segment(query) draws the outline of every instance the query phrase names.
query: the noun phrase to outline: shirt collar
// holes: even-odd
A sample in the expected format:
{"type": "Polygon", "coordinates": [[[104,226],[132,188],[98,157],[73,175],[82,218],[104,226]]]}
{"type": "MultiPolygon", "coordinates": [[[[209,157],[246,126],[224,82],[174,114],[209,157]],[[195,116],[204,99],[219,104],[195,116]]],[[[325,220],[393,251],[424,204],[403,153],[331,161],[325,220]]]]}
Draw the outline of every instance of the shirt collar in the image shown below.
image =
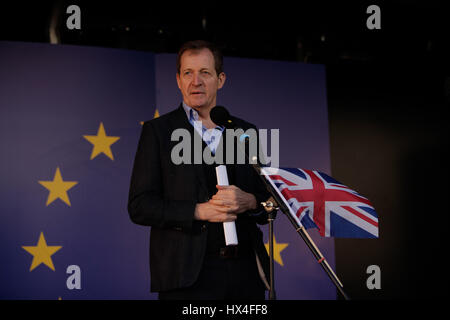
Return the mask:
{"type": "Polygon", "coordinates": [[[189,121],[199,121],[198,118],[199,120],[198,112],[194,109],[190,107],[183,101],[182,105],[187,117],[189,121]]]}
{"type": "MultiPolygon", "coordinates": [[[[199,119],[199,115],[197,111],[189,106],[183,101],[182,105],[187,117],[189,121],[193,126],[196,121],[202,121],[200,120],[199,119]]],[[[217,125],[215,129],[222,131],[224,130],[224,127],[218,126],[217,125]]],[[[207,130],[203,125],[202,123],[202,127],[205,129],[203,130],[207,130]]]]}

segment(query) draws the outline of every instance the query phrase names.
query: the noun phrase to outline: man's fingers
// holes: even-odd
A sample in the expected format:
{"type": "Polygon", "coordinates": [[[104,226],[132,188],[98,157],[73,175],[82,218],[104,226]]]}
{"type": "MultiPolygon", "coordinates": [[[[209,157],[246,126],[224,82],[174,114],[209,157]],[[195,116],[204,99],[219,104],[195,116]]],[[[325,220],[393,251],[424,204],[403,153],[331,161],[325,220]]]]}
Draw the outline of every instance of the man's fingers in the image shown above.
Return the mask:
{"type": "Polygon", "coordinates": [[[229,189],[230,186],[215,185],[217,186],[215,187],[219,190],[224,190],[229,189]]]}
{"type": "Polygon", "coordinates": [[[236,220],[236,214],[239,213],[236,205],[232,206],[225,206],[220,204],[224,201],[219,201],[209,200],[209,202],[197,204],[195,214],[195,218],[199,220],[203,220],[213,222],[223,222],[232,221],[236,220]]]}
{"type": "Polygon", "coordinates": [[[240,189],[234,185],[224,186],[220,185],[216,185],[216,188],[219,190],[227,190],[240,189]]]}
{"type": "Polygon", "coordinates": [[[218,206],[224,206],[225,201],[221,199],[216,197],[215,199],[214,196],[208,201],[212,204],[218,206]]]}
{"type": "Polygon", "coordinates": [[[240,213],[239,211],[240,207],[235,202],[223,200],[214,200],[212,199],[208,201],[214,206],[214,209],[223,213],[233,214],[240,213]]]}
{"type": "Polygon", "coordinates": [[[219,190],[215,195],[213,195],[212,199],[221,199],[225,197],[227,197],[231,194],[230,189],[224,190],[226,189],[221,189],[223,190],[219,190]]]}
{"type": "Polygon", "coordinates": [[[208,221],[213,222],[225,222],[232,221],[236,220],[237,217],[235,212],[234,211],[234,210],[229,207],[223,206],[218,206],[212,205],[212,210],[210,211],[210,215],[208,219],[208,221]]]}
{"type": "Polygon", "coordinates": [[[214,197],[209,201],[213,204],[217,206],[232,206],[233,204],[233,203],[227,200],[222,199],[218,198],[214,198],[214,197]]]}
{"type": "Polygon", "coordinates": [[[217,200],[236,201],[237,199],[237,195],[234,190],[229,189],[227,190],[220,190],[214,195],[213,195],[211,199],[217,200]]]}
{"type": "Polygon", "coordinates": [[[231,209],[227,206],[216,206],[215,209],[219,214],[226,214],[231,213],[230,210],[231,209]]]}

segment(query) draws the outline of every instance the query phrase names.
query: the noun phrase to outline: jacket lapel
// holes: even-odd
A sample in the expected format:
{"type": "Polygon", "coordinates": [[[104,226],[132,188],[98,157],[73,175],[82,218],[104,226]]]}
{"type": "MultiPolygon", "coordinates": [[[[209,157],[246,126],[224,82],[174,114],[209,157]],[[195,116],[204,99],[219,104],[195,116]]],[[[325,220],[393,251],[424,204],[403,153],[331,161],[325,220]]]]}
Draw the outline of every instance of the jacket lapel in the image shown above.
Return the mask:
{"type": "MultiPolygon", "coordinates": [[[[194,141],[194,135],[200,136],[198,133],[190,123],[182,106],[182,103],[173,114],[170,120],[171,132],[176,129],[181,128],[188,130],[190,132],[191,140],[191,165],[187,165],[186,168],[188,170],[193,170],[196,177],[197,183],[200,192],[199,199],[200,201],[204,202],[208,201],[208,192],[206,180],[202,164],[194,164],[194,147],[193,149],[194,141]]],[[[201,138],[202,144],[202,152],[206,145],[206,144],[201,138]]]]}

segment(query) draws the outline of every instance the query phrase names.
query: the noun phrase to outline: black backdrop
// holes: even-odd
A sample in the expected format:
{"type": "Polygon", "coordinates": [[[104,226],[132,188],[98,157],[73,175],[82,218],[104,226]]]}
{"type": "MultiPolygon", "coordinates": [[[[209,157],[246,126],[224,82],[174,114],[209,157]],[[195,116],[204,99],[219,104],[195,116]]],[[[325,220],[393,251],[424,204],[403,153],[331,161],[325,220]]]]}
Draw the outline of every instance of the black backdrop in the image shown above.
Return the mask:
{"type": "Polygon", "coordinates": [[[380,298],[384,299],[399,298],[430,298],[443,297],[443,289],[447,287],[449,282],[442,264],[446,250],[446,227],[448,223],[448,211],[446,207],[448,170],[446,154],[448,149],[446,103],[436,91],[440,86],[430,85],[434,78],[427,70],[420,70],[417,63],[412,62],[404,66],[405,70],[393,72],[399,65],[386,65],[376,70],[372,68],[354,69],[344,68],[330,72],[328,81],[333,81],[334,75],[347,83],[336,86],[329,94],[328,101],[329,105],[330,137],[332,171],[335,177],[341,178],[351,185],[357,185],[360,191],[371,199],[380,216],[380,238],[376,241],[367,240],[335,239],[337,271],[341,276],[350,295],[363,299],[380,298]],[[381,290],[367,290],[365,267],[372,264],[379,265],[381,270],[381,290]]]}

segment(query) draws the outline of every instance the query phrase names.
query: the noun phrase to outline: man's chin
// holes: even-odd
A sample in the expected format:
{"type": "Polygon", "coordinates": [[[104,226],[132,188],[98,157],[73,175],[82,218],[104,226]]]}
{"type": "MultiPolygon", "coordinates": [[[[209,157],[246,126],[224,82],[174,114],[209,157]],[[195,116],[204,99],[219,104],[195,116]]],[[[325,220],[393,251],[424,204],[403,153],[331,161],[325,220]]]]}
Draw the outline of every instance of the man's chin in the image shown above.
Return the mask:
{"type": "Polygon", "coordinates": [[[203,101],[204,102],[190,102],[193,104],[189,105],[193,108],[198,109],[207,109],[209,108],[209,104],[208,103],[203,101]]]}

